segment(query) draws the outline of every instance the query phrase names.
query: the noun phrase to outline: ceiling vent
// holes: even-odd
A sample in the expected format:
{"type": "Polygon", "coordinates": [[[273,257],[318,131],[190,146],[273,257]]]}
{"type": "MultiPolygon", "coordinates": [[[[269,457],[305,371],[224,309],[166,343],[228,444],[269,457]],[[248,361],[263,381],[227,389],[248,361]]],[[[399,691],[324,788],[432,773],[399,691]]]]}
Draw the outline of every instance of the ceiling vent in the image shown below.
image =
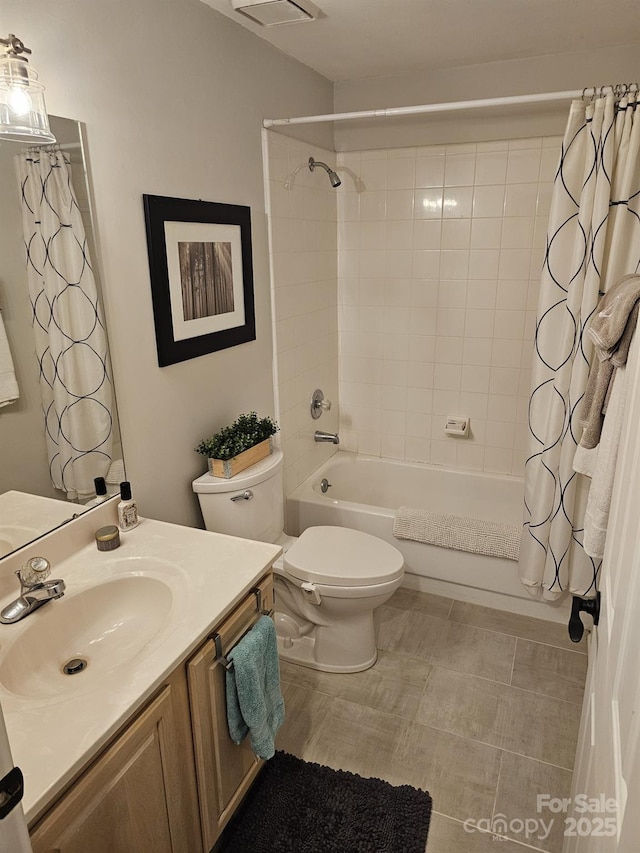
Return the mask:
{"type": "Polygon", "coordinates": [[[320,10],[307,0],[231,0],[233,9],[261,25],[266,27],[297,22],[312,21],[319,17],[320,10]]]}

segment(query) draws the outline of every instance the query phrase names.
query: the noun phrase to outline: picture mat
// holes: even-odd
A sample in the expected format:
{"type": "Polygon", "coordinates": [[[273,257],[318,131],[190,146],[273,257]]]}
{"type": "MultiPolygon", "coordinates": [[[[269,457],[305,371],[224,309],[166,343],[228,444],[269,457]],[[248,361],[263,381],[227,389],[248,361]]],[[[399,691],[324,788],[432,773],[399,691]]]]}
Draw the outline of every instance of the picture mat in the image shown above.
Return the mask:
{"type": "Polygon", "coordinates": [[[170,221],[164,221],[172,323],[174,340],[184,340],[222,330],[243,326],[245,322],[245,313],[243,293],[243,279],[241,229],[239,225],[170,221]],[[178,242],[200,242],[205,243],[226,242],[231,243],[232,266],[234,305],[237,306],[234,311],[191,320],[184,320],[178,246],[178,242]]]}

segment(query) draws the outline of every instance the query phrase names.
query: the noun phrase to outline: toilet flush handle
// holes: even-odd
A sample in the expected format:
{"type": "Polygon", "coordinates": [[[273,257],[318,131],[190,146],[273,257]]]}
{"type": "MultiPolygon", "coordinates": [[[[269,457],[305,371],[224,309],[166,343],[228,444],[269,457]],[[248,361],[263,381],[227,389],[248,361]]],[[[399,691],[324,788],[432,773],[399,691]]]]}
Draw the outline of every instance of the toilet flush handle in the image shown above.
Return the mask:
{"type": "Polygon", "coordinates": [[[235,502],[243,500],[251,500],[253,497],[253,492],[248,489],[243,492],[230,498],[231,501],[235,502]]]}

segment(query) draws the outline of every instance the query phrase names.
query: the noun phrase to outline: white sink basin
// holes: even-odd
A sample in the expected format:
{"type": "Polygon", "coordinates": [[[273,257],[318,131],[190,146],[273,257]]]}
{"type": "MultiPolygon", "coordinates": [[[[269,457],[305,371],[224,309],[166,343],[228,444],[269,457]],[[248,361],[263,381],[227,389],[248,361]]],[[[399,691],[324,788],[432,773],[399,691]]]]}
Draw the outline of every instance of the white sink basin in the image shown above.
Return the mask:
{"type": "Polygon", "coordinates": [[[15,625],[3,629],[4,642],[19,625],[24,626],[0,653],[0,683],[5,690],[26,698],[63,698],[102,686],[105,675],[121,668],[124,681],[127,677],[127,664],[144,656],[147,645],[167,628],[174,598],[170,585],[158,577],[129,573],[109,580],[47,604],[15,625]],[[72,659],[86,660],[86,668],[71,675],[63,673],[63,667],[72,659]]]}

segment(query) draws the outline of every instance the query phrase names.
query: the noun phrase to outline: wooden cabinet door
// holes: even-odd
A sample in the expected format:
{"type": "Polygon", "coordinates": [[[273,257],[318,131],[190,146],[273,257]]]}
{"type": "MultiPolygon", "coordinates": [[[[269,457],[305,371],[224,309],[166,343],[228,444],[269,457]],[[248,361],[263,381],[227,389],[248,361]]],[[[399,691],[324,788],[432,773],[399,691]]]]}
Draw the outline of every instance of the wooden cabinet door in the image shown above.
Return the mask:
{"type": "MultiPolygon", "coordinates": [[[[191,703],[191,709],[204,850],[211,850],[227,822],[234,812],[256,775],[262,763],[251,750],[248,737],[239,746],[231,740],[228,730],[226,709],[225,668],[217,659],[214,641],[209,639],[188,663],[187,670],[191,703]]],[[[250,593],[217,630],[221,640],[223,652],[228,652],[251,627],[260,616],[256,608],[257,597],[250,593]]],[[[267,610],[273,609],[273,578],[269,576],[260,583],[262,607],[267,610]]]]}
{"type": "Polygon", "coordinates": [[[188,702],[185,677],[183,672],[176,674],[144,711],[49,811],[31,833],[33,853],[148,853],[198,853],[202,850],[188,713],[188,702]]]}

